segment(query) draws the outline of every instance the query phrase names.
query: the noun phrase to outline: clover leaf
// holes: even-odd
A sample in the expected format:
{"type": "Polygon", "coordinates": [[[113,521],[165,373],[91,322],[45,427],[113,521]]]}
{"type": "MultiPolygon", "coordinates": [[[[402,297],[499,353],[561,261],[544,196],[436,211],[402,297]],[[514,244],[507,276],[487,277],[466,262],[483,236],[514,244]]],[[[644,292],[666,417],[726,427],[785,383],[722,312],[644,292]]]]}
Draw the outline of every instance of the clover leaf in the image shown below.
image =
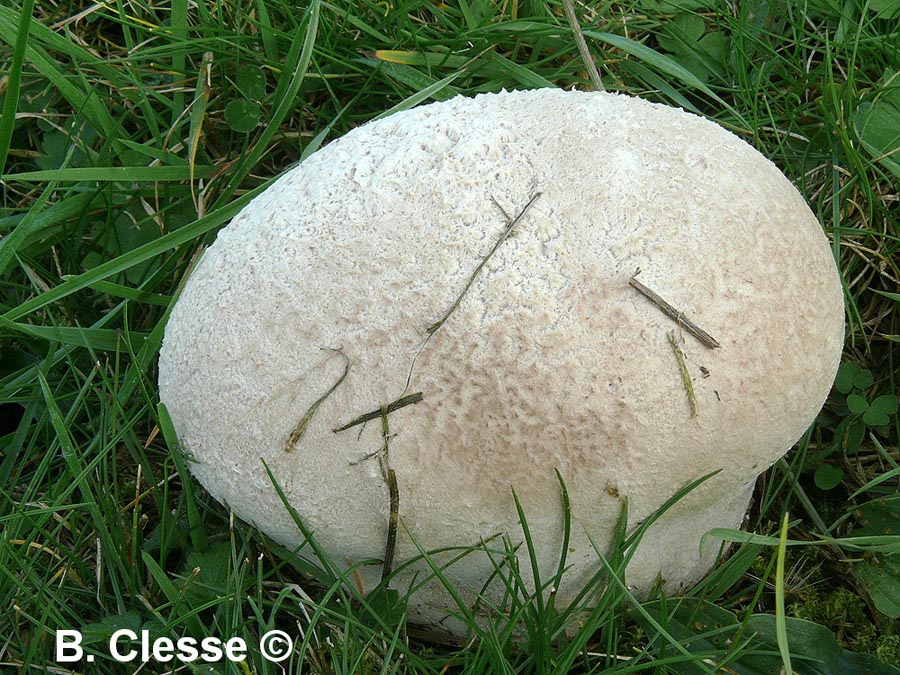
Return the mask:
{"type": "Polygon", "coordinates": [[[691,72],[699,79],[705,81],[713,75],[720,76],[724,71],[723,65],[726,61],[729,47],[728,38],[722,33],[715,31],[707,33],[705,21],[700,16],[690,13],[681,13],[662,26],[662,32],[657,38],[659,45],[664,49],[672,53],[672,58],[691,72]]]}
{"type": "Polygon", "coordinates": [[[876,398],[869,404],[863,414],[863,421],[870,426],[880,426],[887,425],[890,421],[890,417],[898,412],[898,400],[896,396],[890,395],[881,395],[876,398]]]}

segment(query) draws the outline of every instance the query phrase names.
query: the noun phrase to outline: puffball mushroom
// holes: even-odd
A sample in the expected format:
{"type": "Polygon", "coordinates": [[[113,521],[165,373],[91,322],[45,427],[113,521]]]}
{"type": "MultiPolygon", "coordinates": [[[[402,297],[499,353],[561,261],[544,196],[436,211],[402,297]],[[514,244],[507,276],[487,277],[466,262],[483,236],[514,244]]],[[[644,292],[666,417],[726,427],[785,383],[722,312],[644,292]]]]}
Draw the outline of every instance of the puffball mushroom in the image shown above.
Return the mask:
{"type": "MultiPolygon", "coordinates": [[[[709,120],[624,95],[542,89],[453,99],[404,111],[353,130],[288,171],[223,229],[195,268],[170,316],[160,357],[160,391],[195,475],[212,496],[289,548],[304,540],[266,473],[267,465],[290,503],[335,563],[354,570],[366,593],[381,581],[392,509],[397,516],[392,587],[403,591],[430,575],[423,561],[395,569],[424,550],[476,545],[501,533],[515,545],[524,539],[511,490],[521,502],[543,576],[555,573],[563,542],[563,510],[557,470],[568,490],[572,533],[556,604],[563,607],[601,564],[592,542],[607,553],[626,498],[632,527],[690,482],[717,471],[650,527],[627,569],[626,582],[639,595],[661,578],[663,591],[673,592],[697,582],[712,566],[721,542],[701,538],[711,527],[740,528],[757,476],[785,453],[811,424],[833,384],[843,342],[842,286],[823,231],[794,186],[759,152],[709,120]],[[717,343],[703,344],[687,327],[690,320],[717,343]],[[670,317],[638,285],[674,308],[670,317]]],[[[502,592],[487,553],[476,551],[449,566],[443,573],[468,603],[481,594],[496,603],[502,592]]],[[[457,608],[441,584],[431,581],[411,595],[412,616],[453,632],[462,630],[446,616],[457,608]]],[[[525,580],[531,568],[522,548],[519,560],[525,580]]]]}

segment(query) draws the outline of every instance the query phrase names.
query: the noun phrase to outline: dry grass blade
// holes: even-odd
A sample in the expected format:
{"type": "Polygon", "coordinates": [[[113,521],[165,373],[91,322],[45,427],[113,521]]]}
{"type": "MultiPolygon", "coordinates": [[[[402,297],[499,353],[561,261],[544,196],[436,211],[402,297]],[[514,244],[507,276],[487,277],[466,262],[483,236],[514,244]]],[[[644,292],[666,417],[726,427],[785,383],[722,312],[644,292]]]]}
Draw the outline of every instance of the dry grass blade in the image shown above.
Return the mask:
{"type": "Polygon", "coordinates": [[[674,330],[668,334],[668,340],[677,360],[683,384],[689,401],[692,417],[698,417],[698,408],[689,372],[685,360],[683,352],[677,344],[674,330]]]}
{"type": "Polygon", "coordinates": [[[516,217],[510,220],[509,216],[501,206],[492,197],[492,200],[498,207],[507,219],[507,226],[488,253],[477,266],[469,278],[464,287],[442,318],[430,326],[426,331],[429,337],[439,330],[457,308],[485,265],[509,236],[513,229],[521,220],[532,205],[542,193],[538,192],[531,198],[516,217]]]}
{"type": "Polygon", "coordinates": [[[284,452],[290,452],[296,444],[300,442],[307,429],[309,424],[320,406],[337,388],[345,379],[349,373],[350,365],[350,360],[340,349],[332,350],[343,358],[345,362],[344,370],[334,385],[312,404],[293,430],[284,445],[284,452]]]}
{"type": "Polygon", "coordinates": [[[387,537],[382,568],[382,582],[391,574],[396,543],[399,514],[399,491],[395,471],[388,467],[386,479],[389,491],[390,506],[387,537]]]}
{"type": "Polygon", "coordinates": [[[567,20],[572,30],[579,53],[584,63],[594,87],[598,91],[605,91],[600,75],[585,39],[579,22],[574,10],[574,6],[572,0],[563,0],[563,4],[567,20]]]}
{"type": "Polygon", "coordinates": [[[205,119],[212,88],[212,74],[213,52],[205,52],[203,56],[197,82],[195,101],[191,105],[192,109],[190,118],[188,159],[190,175],[190,190],[198,216],[202,217],[204,210],[201,206],[195,190],[195,180],[196,158],[200,143],[205,119]]]}
{"type": "Polygon", "coordinates": [[[676,309],[653,291],[637,280],[635,274],[629,281],[629,285],[643,295],[661,311],[692,335],[705,346],[711,349],[719,348],[720,344],[711,336],[686,317],[683,313],[676,309]]]}
{"type": "Polygon", "coordinates": [[[423,401],[423,392],[416,392],[416,393],[404,396],[376,410],[363,414],[349,422],[332,430],[335,434],[344,431],[353,427],[382,417],[406,406],[423,401]]]}
{"type": "Polygon", "coordinates": [[[511,233],[514,228],[521,220],[536,200],[540,197],[542,193],[538,192],[533,195],[515,218],[511,217],[492,196],[492,201],[502,213],[507,222],[506,226],[491,249],[477,266],[467,281],[464,287],[445,314],[436,322],[430,325],[426,330],[427,336],[414,355],[410,365],[405,386],[403,390],[404,395],[410,385],[414,369],[419,356],[426,347],[434,334],[442,327],[459,305],[473,283],[485,265],[511,233]]]}

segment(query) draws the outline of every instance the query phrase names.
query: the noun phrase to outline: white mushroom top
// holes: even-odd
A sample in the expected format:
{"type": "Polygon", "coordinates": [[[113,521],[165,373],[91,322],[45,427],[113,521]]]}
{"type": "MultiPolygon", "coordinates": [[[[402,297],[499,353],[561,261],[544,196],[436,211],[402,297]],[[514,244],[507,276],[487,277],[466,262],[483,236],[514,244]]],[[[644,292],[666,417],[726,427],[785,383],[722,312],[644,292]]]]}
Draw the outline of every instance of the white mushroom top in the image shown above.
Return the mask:
{"type": "MultiPolygon", "coordinates": [[[[333,429],[418,391],[423,399],[388,413],[388,463],[399,485],[399,518],[424,548],[478,543],[479,538],[518,529],[509,488],[516,487],[545,563],[554,564],[561,538],[558,468],[572,497],[572,562],[587,571],[597,560],[584,531],[605,543],[626,496],[632,523],[644,518],[690,480],[721,470],[652,534],[632,565],[630,580],[646,589],[660,570],[675,583],[696,581],[713,559],[698,552],[698,537],[711,526],[738,527],[756,476],[785,452],[812,422],[831,388],[843,341],[842,286],[822,228],[790,182],[752,147],[708,120],[632,97],[541,89],[462,98],[405,111],[354,130],[293,168],[238,215],[206,252],[171,315],[160,361],[160,389],[198,478],[214,496],[285,544],[300,542],[300,535],[265,475],[264,459],[292,503],[337,560],[350,564],[383,557],[390,499],[378,450],[384,445],[381,418],[335,433],[333,429]],[[710,349],[628,283],[635,277],[721,345],[710,349]]],[[[458,565],[458,578],[476,586],[489,564],[458,565]]],[[[416,554],[403,526],[397,538],[397,560],[416,554]]]]}

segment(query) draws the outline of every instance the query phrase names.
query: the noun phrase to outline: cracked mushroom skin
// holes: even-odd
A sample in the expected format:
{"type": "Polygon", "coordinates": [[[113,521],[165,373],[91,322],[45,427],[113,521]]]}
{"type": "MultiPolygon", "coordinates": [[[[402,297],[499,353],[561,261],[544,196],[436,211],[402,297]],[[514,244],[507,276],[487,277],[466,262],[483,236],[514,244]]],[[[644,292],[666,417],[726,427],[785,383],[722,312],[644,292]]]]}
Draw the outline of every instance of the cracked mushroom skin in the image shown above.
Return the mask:
{"type": "MultiPolygon", "coordinates": [[[[557,603],[565,604],[600,564],[589,537],[606,553],[626,497],[632,528],[690,482],[717,471],[650,527],[627,570],[626,583],[640,595],[659,577],[670,594],[697,582],[713,565],[721,542],[702,537],[711,527],[740,528],[757,476],[786,452],[812,423],[829,391],[842,353],[844,312],[840,279],[823,230],[795,188],[774,165],[737,137],[699,116],[623,95],[544,90],[461,97],[404,111],[355,129],[284,174],[221,231],[190,277],[170,316],[160,357],[160,391],[196,477],[214,497],[288,548],[304,540],[268,478],[263,461],[332,560],[355,569],[368,592],[381,578],[392,505],[398,514],[394,568],[425,550],[472,545],[498,534],[523,541],[511,489],[520,499],[545,577],[556,571],[563,535],[558,469],[570,497],[572,534],[557,603]],[[678,311],[674,321],[630,283],[633,276],[678,311]],[[704,345],[685,329],[683,316],[713,336],[719,347],[704,345]],[[382,406],[420,391],[421,399],[380,414],[382,406]],[[400,498],[391,500],[387,471],[394,474],[400,498]],[[367,412],[370,419],[335,433],[367,412]]],[[[476,550],[444,571],[466,600],[473,602],[494,569],[487,554],[476,550]]],[[[440,584],[432,581],[411,596],[412,616],[452,632],[461,628],[444,618],[455,606],[440,584]]],[[[428,574],[422,562],[397,571],[390,584],[401,591],[428,574]]],[[[483,591],[495,601],[503,592],[498,583],[483,591]]],[[[524,579],[530,578],[527,556],[519,556],[524,579]]]]}

